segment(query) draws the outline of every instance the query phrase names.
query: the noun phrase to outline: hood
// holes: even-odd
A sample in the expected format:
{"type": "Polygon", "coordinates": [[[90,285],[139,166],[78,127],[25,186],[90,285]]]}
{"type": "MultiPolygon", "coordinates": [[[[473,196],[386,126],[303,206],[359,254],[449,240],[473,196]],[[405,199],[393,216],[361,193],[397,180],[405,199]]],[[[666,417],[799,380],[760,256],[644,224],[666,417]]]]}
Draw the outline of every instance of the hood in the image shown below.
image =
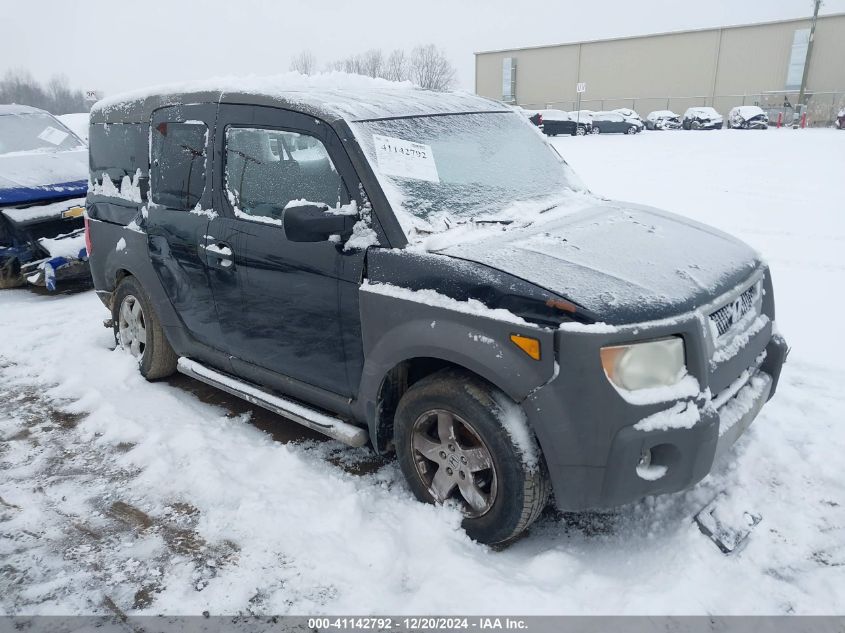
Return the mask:
{"type": "Polygon", "coordinates": [[[673,214],[646,207],[624,203],[607,202],[572,214],[551,212],[554,216],[526,227],[486,234],[480,239],[450,246],[439,253],[487,265],[519,277],[579,304],[607,323],[619,324],[666,318],[685,312],[707,303],[747,278],[762,264],[758,254],[742,242],[718,230],[673,214]]]}
{"type": "Polygon", "coordinates": [[[88,178],[87,149],[62,152],[19,152],[0,155],[0,205],[8,205],[85,194],[88,178]]]}

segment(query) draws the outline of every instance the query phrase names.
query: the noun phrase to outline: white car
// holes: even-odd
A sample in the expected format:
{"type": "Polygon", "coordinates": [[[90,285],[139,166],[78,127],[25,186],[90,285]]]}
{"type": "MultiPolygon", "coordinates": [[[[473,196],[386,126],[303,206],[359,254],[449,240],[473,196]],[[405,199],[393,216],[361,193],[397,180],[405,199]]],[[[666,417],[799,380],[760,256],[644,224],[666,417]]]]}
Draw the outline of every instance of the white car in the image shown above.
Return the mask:
{"type": "Polygon", "coordinates": [[[752,129],[768,129],[768,114],[761,108],[757,106],[750,105],[733,107],[728,115],[727,128],[752,129]]]}
{"type": "Polygon", "coordinates": [[[645,123],[647,129],[652,130],[673,130],[681,128],[681,121],[679,115],[670,110],[653,111],[647,115],[645,123]]]}
{"type": "Polygon", "coordinates": [[[699,107],[692,107],[687,109],[684,115],[682,123],[682,127],[686,130],[717,129],[721,129],[723,125],[723,118],[714,108],[710,107],[701,106],[699,107]]]}

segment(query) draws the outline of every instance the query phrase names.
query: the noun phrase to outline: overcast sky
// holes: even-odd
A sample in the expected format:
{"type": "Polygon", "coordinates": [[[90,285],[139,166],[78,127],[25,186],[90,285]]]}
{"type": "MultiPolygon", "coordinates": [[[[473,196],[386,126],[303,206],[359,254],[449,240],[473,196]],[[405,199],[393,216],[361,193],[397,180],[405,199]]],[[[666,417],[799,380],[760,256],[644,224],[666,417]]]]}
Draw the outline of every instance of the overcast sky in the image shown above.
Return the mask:
{"type": "MultiPolygon", "coordinates": [[[[674,0],[603,1],[431,0],[303,0],[25,0],[3,8],[0,74],[11,68],[27,68],[41,81],[55,74],[65,74],[74,87],[99,90],[106,94],[166,82],[226,75],[271,74],[288,70],[291,56],[304,49],[312,50],[320,64],[373,47],[388,49],[432,42],[444,48],[458,70],[458,87],[473,90],[475,51],[754,22],[806,16],[812,13],[812,0],[712,0],[685,3],[674,0]]],[[[845,12],[845,0],[823,0],[822,13],[845,12]]]]}

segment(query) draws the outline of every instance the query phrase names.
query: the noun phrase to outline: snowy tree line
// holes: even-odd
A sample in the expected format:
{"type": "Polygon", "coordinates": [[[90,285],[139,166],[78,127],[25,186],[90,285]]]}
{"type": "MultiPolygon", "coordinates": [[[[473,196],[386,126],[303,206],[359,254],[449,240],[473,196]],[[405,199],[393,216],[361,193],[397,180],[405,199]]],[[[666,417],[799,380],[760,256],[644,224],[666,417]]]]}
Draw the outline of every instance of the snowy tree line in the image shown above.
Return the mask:
{"type": "MultiPolygon", "coordinates": [[[[415,46],[409,53],[403,49],[396,49],[388,54],[379,49],[372,49],[331,62],[325,66],[325,70],[334,70],[397,81],[408,80],[423,88],[438,90],[447,90],[454,85],[456,71],[443,50],[432,44],[415,46]]],[[[293,57],[290,65],[291,69],[307,75],[317,72],[318,61],[312,52],[306,50],[293,57]]]]}
{"type": "Polygon", "coordinates": [[[28,71],[19,69],[7,71],[0,81],[0,104],[12,104],[27,105],[43,109],[57,115],[78,112],[86,112],[90,109],[82,91],[70,88],[66,76],[54,76],[45,85],[41,85],[28,71]]]}

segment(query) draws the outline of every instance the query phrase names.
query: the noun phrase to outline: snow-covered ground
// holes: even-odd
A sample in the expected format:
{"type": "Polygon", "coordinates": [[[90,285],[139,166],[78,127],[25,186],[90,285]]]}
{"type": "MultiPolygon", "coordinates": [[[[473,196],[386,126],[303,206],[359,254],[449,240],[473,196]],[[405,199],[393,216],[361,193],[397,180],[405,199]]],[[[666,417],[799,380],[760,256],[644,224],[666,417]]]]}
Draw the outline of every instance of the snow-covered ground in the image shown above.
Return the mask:
{"type": "Polygon", "coordinates": [[[610,515],[548,513],[518,543],[501,552],[471,542],[460,529],[456,512],[415,503],[393,464],[331,442],[321,442],[280,419],[273,433],[269,415],[197,388],[184,378],[156,384],[145,383],[100,322],[108,315],[92,291],[51,297],[24,289],[0,292],[0,613],[134,612],[157,613],[612,613],[842,613],[845,609],[845,404],[842,336],[838,327],[845,279],[845,133],[828,130],[761,132],[647,132],[640,135],[555,139],[558,148],[596,193],[667,208],[738,234],[766,254],[774,274],[779,327],[794,346],[777,395],[724,462],[691,492],[648,499],[610,515]],[[763,516],[744,548],[727,557],[699,532],[691,517],[721,492],[723,514],[750,511],[763,516]],[[273,439],[306,438],[291,444],[273,439]]]}

